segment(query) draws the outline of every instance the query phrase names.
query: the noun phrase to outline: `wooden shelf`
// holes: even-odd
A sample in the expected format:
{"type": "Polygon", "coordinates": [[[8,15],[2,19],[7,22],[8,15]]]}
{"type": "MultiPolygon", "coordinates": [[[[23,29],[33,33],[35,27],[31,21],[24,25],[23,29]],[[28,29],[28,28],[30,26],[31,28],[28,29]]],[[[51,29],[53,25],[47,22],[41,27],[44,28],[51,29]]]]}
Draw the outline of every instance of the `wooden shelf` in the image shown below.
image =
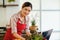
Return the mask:
{"type": "Polygon", "coordinates": [[[0,4],[0,7],[2,7],[6,8],[7,6],[11,7],[9,6],[18,6],[18,4],[5,4],[5,0],[3,0],[3,4],[0,4]]]}
{"type": "Polygon", "coordinates": [[[13,6],[18,6],[18,4],[8,4],[6,5],[0,5],[0,7],[5,7],[10,6],[8,7],[13,6]]]}

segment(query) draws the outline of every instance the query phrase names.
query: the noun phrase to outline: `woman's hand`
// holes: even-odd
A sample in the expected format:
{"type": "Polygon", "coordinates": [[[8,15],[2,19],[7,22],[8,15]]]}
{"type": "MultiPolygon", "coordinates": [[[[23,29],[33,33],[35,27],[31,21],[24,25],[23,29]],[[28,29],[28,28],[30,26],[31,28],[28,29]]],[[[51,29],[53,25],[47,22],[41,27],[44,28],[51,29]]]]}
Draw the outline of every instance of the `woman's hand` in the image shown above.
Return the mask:
{"type": "Polygon", "coordinates": [[[25,40],[25,38],[16,33],[13,33],[13,35],[16,39],[14,40],[25,40]]]}
{"type": "Polygon", "coordinates": [[[29,36],[32,34],[30,32],[26,32],[26,35],[29,36]]]}
{"type": "Polygon", "coordinates": [[[25,40],[25,38],[21,38],[19,39],[13,39],[16,40],[25,40]]]}
{"type": "Polygon", "coordinates": [[[25,38],[21,38],[21,40],[25,40],[25,38]]]}
{"type": "Polygon", "coordinates": [[[25,40],[25,38],[21,37],[22,38],[17,38],[13,40],[25,40]]]}

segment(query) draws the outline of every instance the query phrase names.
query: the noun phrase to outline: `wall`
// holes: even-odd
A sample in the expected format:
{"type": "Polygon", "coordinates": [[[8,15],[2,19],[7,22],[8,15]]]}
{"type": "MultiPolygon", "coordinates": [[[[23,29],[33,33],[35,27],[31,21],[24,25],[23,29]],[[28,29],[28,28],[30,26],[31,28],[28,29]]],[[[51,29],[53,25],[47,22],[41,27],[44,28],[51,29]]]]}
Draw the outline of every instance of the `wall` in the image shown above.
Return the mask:
{"type": "MultiPolygon", "coordinates": [[[[10,6],[11,7],[7,6],[6,8],[0,7],[0,27],[5,27],[8,23],[11,16],[12,15],[15,13],[17,13],[19,10],[19,6],[10,6]]],[[[7,0],[5,0],[5,4],[18,4],[19,5],[19,0],[17,0],[14,2],[8,3],[7,0]]],[[[0,0],[0,4],[2,4],[2,0],[0,0]]]]}

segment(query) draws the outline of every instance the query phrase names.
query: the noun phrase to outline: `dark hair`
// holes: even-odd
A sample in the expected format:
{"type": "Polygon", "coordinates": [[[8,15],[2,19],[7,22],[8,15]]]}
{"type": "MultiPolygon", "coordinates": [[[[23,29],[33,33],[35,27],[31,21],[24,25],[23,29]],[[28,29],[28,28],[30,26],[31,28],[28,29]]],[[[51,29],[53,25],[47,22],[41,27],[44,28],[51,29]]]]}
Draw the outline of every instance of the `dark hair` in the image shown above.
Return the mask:
{"type": "Polygon", "coordinates": [[[32,4],[29,2],[25,2],[22,6],[22,8],[27,7],[31,7],[32,10],[32,4]]]}

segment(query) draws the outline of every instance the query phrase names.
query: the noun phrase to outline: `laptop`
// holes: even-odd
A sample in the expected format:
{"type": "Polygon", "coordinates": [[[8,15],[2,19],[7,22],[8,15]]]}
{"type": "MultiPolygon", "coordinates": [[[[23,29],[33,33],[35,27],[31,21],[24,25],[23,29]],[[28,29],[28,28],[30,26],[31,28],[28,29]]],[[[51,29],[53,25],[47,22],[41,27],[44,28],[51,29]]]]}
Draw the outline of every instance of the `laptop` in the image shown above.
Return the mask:
{"type": "Polygon", "coordinates": [[[50,30],[42,32],[43,37],[44,37],[48,40],[49,40],[50,37],[53,30],[54,29],[50,29],[50,30]]]}

